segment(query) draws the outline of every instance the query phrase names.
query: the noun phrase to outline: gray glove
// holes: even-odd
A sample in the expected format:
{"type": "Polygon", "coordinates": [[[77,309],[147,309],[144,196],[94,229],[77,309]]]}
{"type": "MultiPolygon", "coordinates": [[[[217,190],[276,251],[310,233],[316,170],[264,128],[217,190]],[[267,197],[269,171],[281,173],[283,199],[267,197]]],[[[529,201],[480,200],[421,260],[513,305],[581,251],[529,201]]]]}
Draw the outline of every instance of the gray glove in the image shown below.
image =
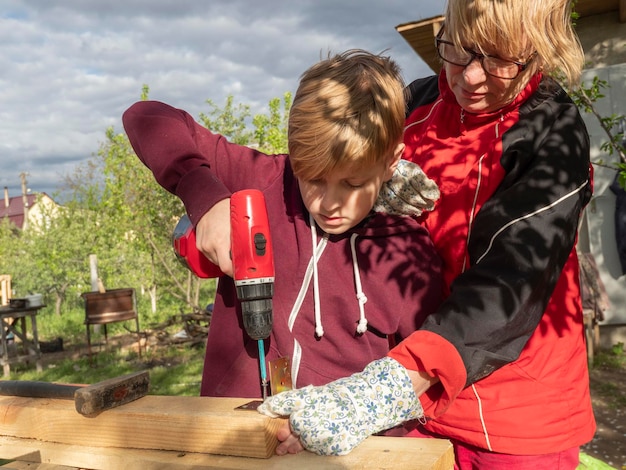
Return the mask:
{"type": "Polygon", "coordinates": [[[398,166],[391,179],[383,184],[373,208],[373,212],[379,212],[400,215],[420,216],[424,210],[431,211],[440,195],[439,190],[435,182],[428,178],[419,165],[405,160],[400,160],[398,166]]]}
{"type": "Polygon", "coordinates": [[[258,407],[258,411],[270,417],[289,416],[292,431],[299,436],[302,444],[305,448],[320,455],[345,455],[369,436],[407,421],[423,418],[423,409],[413,389],[411,381],[405,368],[392,358],[386,357],[372,362],[361,372],[318,387],[310,386],[300,389],[283,392],[268,398],[258,407]]]}

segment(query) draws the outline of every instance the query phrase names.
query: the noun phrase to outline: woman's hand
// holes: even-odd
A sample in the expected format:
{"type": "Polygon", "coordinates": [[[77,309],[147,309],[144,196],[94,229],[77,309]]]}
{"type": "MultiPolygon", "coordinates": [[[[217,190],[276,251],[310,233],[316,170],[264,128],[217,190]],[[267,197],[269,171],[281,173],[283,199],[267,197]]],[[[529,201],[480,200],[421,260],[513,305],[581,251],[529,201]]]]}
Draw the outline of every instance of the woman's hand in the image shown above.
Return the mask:
{"type": "Polygon", "coordinates": [[[233,267],[230,252],[231,247],[230,206],[230,198],[218,202],[206,213],[202,217],[198,222],[196,226],[196,244],[198,249],[214,264],[219,267],[223,273],[232,277],[233,273],[233,267]]]}

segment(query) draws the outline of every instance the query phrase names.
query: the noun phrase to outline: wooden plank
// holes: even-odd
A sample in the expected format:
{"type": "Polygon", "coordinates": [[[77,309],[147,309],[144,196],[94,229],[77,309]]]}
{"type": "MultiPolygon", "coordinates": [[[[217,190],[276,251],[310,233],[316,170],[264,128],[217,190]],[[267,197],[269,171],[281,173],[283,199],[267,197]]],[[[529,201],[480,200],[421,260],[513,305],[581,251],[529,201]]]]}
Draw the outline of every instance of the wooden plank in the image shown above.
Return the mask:
{"type": "Polygon", "coordinates": [[[31,440],[0,436],[0,458],[13,459],[20,461],[41,462],[93,470],[107,469],[128,470],[186,470],[219,469],[245,470],[281,470],[285,469],[312,470],[368,469],[375,468],[381,470],[452,470],[454,463],[453,446],[446,440],[372,436],[346,456],[332,457],[323,457],[308,452],[264,459],[166,451],[93,447],[41,442],[31,440]]]}
{"type": "Polygon", "coordinates": [[[91,446],[165,450],[219,454],[260,458],[268,458],[273,455],[277,443],[275,432],[282,425],[282,420],[269,418],[253,410],[235,410],[235,408],[251,400],[242,398],[177,397],[169,396],[147,396],[123,406],[106,411],[94,417],[85,417],[76,412],[73,400],[14,397],[0,397],[0,435],[34,439],[42,441],[91,446]]]}

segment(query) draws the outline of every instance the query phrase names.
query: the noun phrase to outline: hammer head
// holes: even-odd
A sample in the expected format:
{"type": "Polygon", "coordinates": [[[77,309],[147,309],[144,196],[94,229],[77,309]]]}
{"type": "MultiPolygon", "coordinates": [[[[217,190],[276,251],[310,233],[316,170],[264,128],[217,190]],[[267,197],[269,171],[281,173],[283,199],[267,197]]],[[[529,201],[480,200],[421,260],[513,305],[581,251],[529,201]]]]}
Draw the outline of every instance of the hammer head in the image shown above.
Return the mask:
{"type": "Polygon", "coordinates": [[[75,406],[77,411],[84,416],[94,416],[103,411],[128,403],[144,396],[148,393],[149,387],[149,375],[147,371],[141,371],[116,378],[107,379],[107,380],[83,387],[78,388],[74,393],[75,406]]]}

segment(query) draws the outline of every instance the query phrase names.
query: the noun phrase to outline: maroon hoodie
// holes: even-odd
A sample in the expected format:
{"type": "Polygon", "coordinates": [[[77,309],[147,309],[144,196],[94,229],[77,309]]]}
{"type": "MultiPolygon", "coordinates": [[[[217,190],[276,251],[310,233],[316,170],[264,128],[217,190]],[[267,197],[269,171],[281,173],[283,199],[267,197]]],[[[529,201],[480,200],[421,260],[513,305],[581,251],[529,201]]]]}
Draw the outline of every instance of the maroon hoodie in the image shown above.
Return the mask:
{"type": "MultiPolygon", "coordinates": [[[[413,218],[373,213],[358,226],[343,234],[329,236],[316,227],[318,289],[313,288],[313,246],[311,220],[302,201],[297,180],[293,174],[287,155],[267,155],[251,148],[233,144],[196,123],[188,113],[158,102],[144,101],[132,105],[123,115],[124,128],[137,155],[150,168],[161,186],[181,198],[194,224],[216,202],[241,189],[254,188],[263,191],[266,200],[275,256],[274,320],[272,333],[266,344],[268,361],[284,356],[291,357],[294,386],[320,385],[361,370],[371,361],[384,356],[389,351],[389,337],[406,337],[420,326],[424,318],[438,306],[441,298],[440,262],[426,229],[413,218]],[[357,334],[357,325],[363,317],[367,322],[367,332],[357,334]],[[324,328],[321,337],[316,335],[316,327],[324,328]],[[316,296],[320,304],[316,311],[316,296]]],[[[208,339],[201,394],[207,396],[261,397],[257,342],[249,338],[242,327],[241,314],[231,277],[221,277],[219,282],[208,339]]]]}

